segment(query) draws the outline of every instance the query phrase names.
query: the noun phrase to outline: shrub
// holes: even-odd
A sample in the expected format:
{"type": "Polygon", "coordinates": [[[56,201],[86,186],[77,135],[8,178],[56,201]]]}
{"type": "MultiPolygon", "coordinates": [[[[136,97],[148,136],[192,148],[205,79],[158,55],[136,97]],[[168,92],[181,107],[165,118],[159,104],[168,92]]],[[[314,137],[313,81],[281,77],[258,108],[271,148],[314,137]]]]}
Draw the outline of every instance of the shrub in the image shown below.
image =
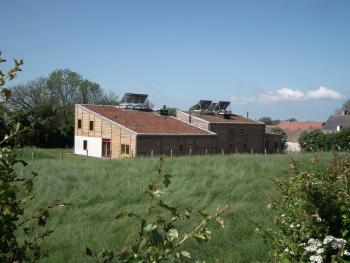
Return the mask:
{"type": "MultiPolygon", "coordinates": [[[[1,138],[0,143],[0,262],[34,262],[43,256],[41,249],[41,241],[50,234],[53,230],[44,230],[43,232],[33,231],[27,225],[34,220],[40,226],[45,226],[49,215],[49,209],[57,205],[65,206],[58,201],[44,208],[40,208],[30,216],[25,215],[25,205],[35,197],[32,195],[33,185],[33,180],[38,174],[34,172],[20,176],[17,171],[18,165],[26,166],[27,163],[17,158],[16,152],[18,140],[18,136],[28,129],[22,129],[18,123],[9,129],[10,133],[1,138]],[[18,238],[20,232],[24,233],[24,238],[18,238]]],[[[24,62],[21,60],[15,60],[15,66],[5,74],[0,70],[0,106],[7,102],[11,95],[11,90],[2,87],[9,80],[14,79],[19,71],[21,71],[20,67],[24,62]]],[[[0,63],[7,61],[2,58],[0,53],[0,63]]]]}
{"type": "Polygon", "coordinates": [[[350,129],[346,129],[337,133],[325,134],[320,130],[310,131],[312,132],[306,132],[301,135],[299,142],[303,150],[311,152],[318,151],[350,151],[350,129]]]}
{"type": "Polygon", "coordinates": [[[328,169],[321,169],[320,164],[316,158],[311,162],[310,168],[302,170],[296,161],[292,161],[286,177],[276,183],[281,195],[277,198],[272,200],[271,206],[272,212],[272,221],[275,225],[275,229],[263,231],[264,235],[271,247],[270,254],[272,262],[350,262],[350,171],[350,158],[346,156],[335,155],[331,165],[328,169]]]}

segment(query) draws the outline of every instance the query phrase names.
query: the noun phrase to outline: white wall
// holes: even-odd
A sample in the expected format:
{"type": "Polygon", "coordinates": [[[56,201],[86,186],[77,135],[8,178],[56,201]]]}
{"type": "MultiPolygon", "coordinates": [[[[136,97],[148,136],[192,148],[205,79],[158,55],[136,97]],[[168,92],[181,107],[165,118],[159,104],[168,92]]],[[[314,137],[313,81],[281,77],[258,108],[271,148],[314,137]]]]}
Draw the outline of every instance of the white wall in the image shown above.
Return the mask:
{"type": "Polygon", "coordinates": [[[286,151],[291,153],[296,152],[301,152],[301,148],[299,143],[295,142],[286,142],[286,145],[287,147],[286,151]]]}
{"type": "Polygon", "coordinates": [[[102,138],[93,137],[79,136],[75,136],[74,149],[75,154],[96,157],[102,157],[102,138]],[[87,140],[87,150],[89,151],[83,150],[83,140],[87,140]]]}

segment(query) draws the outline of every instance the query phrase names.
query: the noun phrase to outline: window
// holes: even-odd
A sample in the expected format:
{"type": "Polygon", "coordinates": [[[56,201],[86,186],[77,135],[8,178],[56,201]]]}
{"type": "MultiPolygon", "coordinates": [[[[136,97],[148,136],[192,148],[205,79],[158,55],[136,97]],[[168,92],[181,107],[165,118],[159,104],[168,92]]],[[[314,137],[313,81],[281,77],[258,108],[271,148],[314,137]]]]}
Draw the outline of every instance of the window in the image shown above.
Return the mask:
{"type": "Polygon", "coordinates": [[[124,155],[129,155],[129,145],[123,144],[121,146],[121,154],[124,155]]]}
{"type": "Polygon", "coordinates": [[[82,125],[82,120],[80,119],[78,119],[78,129],[81,129],[82,125]]]}
{"type": "Polygon", "coordinates": [[[89,130],[92,131],[94,130],[94,123],[95,122],[91,121],[89,123],[89,130]]]}
{"type": "Polygon", "coordinates": [[[84,140],[83,143],[83,150],[87,150],[87,140],[84,140]]]}

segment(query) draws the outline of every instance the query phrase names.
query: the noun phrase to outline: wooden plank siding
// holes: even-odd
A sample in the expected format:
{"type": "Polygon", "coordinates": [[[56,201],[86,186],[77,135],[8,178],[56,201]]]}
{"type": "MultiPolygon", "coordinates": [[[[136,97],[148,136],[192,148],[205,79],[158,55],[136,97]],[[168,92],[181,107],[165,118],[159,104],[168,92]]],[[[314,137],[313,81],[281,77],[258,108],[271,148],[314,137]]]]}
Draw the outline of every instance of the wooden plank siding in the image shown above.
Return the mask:
{"type": "Polygon", "coordinates": [[[125,129],[118,127],[110,122],[102,118],[96,114],[81,107],[77,106],[75,108],[75,135],[78,136],[96,137],[111,140],[111,158],[121,158],[121,144],[129,145],[130,149],[130,157],[136,156],[136,134],[133,133],[125,129]],[[94,126],[92,131],[89,130],[90,121],[93,121],[94,126]],[[78,130],[78,122],[79,118],[82,122],[82,128],[78,130]]]}

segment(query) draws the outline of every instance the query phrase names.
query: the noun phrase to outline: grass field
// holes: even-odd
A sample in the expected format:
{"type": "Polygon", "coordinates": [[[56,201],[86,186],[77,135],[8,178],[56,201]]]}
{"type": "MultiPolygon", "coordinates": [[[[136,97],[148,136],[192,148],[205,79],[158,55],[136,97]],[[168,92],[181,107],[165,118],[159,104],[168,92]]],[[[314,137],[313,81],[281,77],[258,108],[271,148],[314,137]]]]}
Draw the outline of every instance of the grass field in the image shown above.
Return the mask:
{"type": "MultiPolygon", "coordinates": [[[[52,200],[59,198],[67,202],[72,202],[71,207],[60,211],[55,211],[48,226],[56,230],[45,242],[44,249],[50,256],[43,262],[90,262],[84,255],[86,245],[96,248],[113,248],[128,244],[136,234],[136,222],[132,220],[113,221],[115,215],[123,211],[137,211],[145,208],[145,200],[143,194],[158,162],[158,158],[146,159],[106,160],[74,156],[63,150],[26,149],[20,155],[31,163],[26,169],[36,170],[40,175],[35,182],[35,192],[38,196],[32,203],[32,209],[44,206],[52,200]]],[[[173,175],[172,184],[167,191],[165,198],[168,203],[184,207],[211,210],[219,204],[230,204],[233,210],[225,216],[226,226],[224,230],[214,226],[213,237],[209,242],[199,247],[195,242],[188,243],[186,249],[199,258],[214,263],[216,258],[226,262],[253,262],[266,260],[267,253],[266,246],[260,237],[255,234],[255,227],[250,221],[254,221],[265,226],[269,224],[267,200],[276,193],[272,179],[283,176],[282,171],[287,169],[289,161],[293,157],[306,165],[312,155],[308,154],[298,155],[245,155],[167,158],[163,170],[173,175]]],[[[331,154],[321,154],[322,163],[326,164],[331,158],[331,154]]]]}

